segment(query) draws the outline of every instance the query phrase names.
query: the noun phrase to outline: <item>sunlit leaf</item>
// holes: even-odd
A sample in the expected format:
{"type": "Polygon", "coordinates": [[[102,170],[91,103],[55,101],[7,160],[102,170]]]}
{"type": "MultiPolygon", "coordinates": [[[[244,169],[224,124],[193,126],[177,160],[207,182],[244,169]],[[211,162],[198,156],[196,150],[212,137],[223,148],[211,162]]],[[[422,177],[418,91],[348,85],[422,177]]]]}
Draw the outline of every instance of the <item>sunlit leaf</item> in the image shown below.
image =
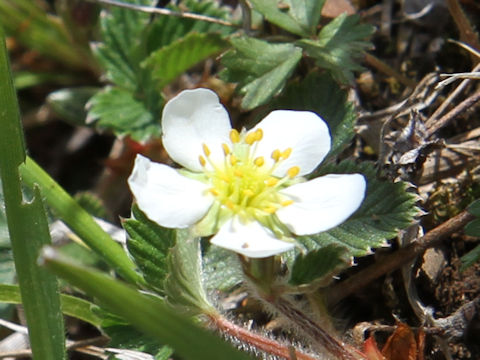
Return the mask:
{"type": "Polygon", "coordinates": [[[243,109],[251,109],[267,102],[274,96],[281,91],[302,55],[301,49],[291,44],[272,44],[265,41],[247,37],[231,38],[234,49],[225,54],[222,58],[222,63],[226,68],[221,75],[225,80],[239,83],[240,93],[245,95],[242,102],[243,109]]]}

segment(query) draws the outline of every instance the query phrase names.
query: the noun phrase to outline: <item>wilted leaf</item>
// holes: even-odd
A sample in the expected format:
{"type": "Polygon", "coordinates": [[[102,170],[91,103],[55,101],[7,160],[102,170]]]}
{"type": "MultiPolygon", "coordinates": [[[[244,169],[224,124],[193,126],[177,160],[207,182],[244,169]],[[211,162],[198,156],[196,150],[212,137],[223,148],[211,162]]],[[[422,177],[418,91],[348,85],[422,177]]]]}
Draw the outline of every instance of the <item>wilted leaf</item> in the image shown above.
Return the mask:
{"type": "Polygon", "coordinates": [[[411,330],[409,326],[403,323],[398,323],[396,329],[392,335],[388,339],[385,345],[382,350],[382,353],[386,360],[417,360],[417,345],[413,331],[411,330]]]}
{"type": "Polygon", "coordinates": [[[222,58],[222,63],[226,68],[221,75],[225,80],[239,83],[240,93],[245,94],[242,104],[243,109],[252,109],[267,102],[283,88],[288,78],[291,74],[302,55],[301,49],[291,44],[271,44],[265,41],[247,37],[242,37],[230,39],[234,49],[226,53],[222,58]]]}
{"type": "Polygon", "coordinates": [[[323,27],[316,40],[307,39],[303,39],[297,42],[312,58],[316,59],[317,64],[321,67],[329,70],[336,79],[344,83],[353,81],[353,71],[363,69],[358,62],[361,58],[364,51],[372,46],[366,39],[373,33],[374,29],[371,25],[357,23],[360,19],[358,15],[347,16],[346,14],[342,14],[323,27]]]}
{"type": "Polygon", "coordinates": [[[385,360],[384,356],[382,354],[378,348],[377,344],[374,337],[371,334],[368,339],[364,341],[363,348],[364,346],[364,352],[368,360],[385,360]]]}

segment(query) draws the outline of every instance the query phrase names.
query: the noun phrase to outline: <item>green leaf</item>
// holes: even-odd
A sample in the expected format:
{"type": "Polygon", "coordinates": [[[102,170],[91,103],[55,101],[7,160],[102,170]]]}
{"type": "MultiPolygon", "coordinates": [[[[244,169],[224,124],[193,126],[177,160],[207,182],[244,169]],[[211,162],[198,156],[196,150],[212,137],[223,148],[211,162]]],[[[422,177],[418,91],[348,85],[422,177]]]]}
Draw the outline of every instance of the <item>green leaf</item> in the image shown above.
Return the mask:
{"type": "Polygon", "coordinates": [[[461,271],[463,271],[474,264],[475,263],[480,259],[480,245],[477,245],[475,248],[463,256],[462,256],[461,260],[462,264],[461,267],[461,271]]]}
{"type": "Polygon", "coordinates": [[[20,286],[33,356],[37,359],[44,359],[61,360],[66,358],[63,320],[60,310],[60,302],[57,279],[53,275],[38,267],[37,262],[38,252],[42,246],[51,243],[47,220],[38,186],[33,187],[33,199],[29,202],[24,201],[22,194],[22,184],[19,172],[19,167],[25,160],[25,148],[17,101],[7,54],[3,30],[0,25],[0,95],[0,129],[0,176],[1,176],[5,210],[18,281],[20,286]]]}
{"type": "MultiPolygon", "coordinates": [[[[465,226],[464,231],[466,235],[477,237],[480,237],[480,219],[476,219],[470,222],[465,226]]],[[[469,211],[470,213],[470,209],[469,207],[469,211]]]]}
{"type": "Polygon", "coordinates": [[[360,17],[356,15],[347,16],[346,14],[342,14],[323,27],[316,40],[306,39],[299,40],[297,44],[303,48],[309,56],[313,57],[319,66],[330,71],[333,76],[340,82],[347,83],[353,81],[353,71],[363,69],[358,62],[361,58],[364,51],[372,46],[366,39],[375,31],[371,25],[358,23],[360,17]]]}
{"type": "Polygon", "coordinates": [[[394,183],[377,180],[375,168],[369,163],[365,162],[358,165],[349,161],[344,161],[339,164],[330,164],[321,166],[315,176],[333,173],[339,174],[358,173],[365,175],[367,183],[367,189],[366,196],[360,208],[346,221],[340,225],[328,231],[314,235],[301,237],[297,239],[309,249],[318,249],[330,244],[334,244],[345,247],[347,251],[346,256],[350,257],[357,256],[364,256],[370,254],[372,248],[385,245],[386,241],[396,236],[398,231],[411,225],[414,217],[419,213],[415,205],[416,198],[414,194],[407,192],[407,184],[400,182],[394,183]]]}
{"type": "Polygon", "coordinates": [[[206,294],[203,284],[202,263],[201,256],[200,239],[192,237],[188,230],[176,230],[176,244],[171,250],[168,257],[169,273],[165,281],[165,291],[167,300],[170,305],[187,314],[211,313],[216,311],[209,301],[206,294]]]}
{"type": "Polygon", "coordinates": [[[348,94],[346,90],[341,89],[339,86],[329,74],[320,74],[313,72],[308,75],[302,82],[295,82],[286,87],[283,93],[272,104],[273,109],[280,109],[303,110],[313,111],[322,117],[328,124],[332,140],[332,147],[328,155],[331,158],[337,155],[349,145],[354,136],[354,124],[356,117],[353,105],[347,101],[348,94]]]}
{"type": "Polygon", "coordinates": [[[109,277],[102,273],[73,264],[70,260],[60,257],[51,247],[44,250],[41,260],[46,268],[67,280],[73,285],[98,299],[110,309],[127,320],[138,329],[162,343],[171,346],[179,356],[186,360],[212,360],[216,359],[245,360],[249,357],[228,345],[218,337],[195,324],[188,318],[167,306],[161,299],[141,293],[137,290],[109,277]]]}
{"type": "Polygon", "coordinates": [[[254,9],[264,15],[267,20],[288,31],[299,36],[308,37],[315,34],[316,27],[319,21],[323,5],[326,0],[251,0],[254,9]]]}
{"type": "Polygon", "coordinates": [[[240,263],[239,263],[237,254],[231,251],[215,246],[209,246],[203,257],[203,264],[205,283],[205,288],[208,290],[218,290],[226,292],[238,285],[243,281],[243,274],[240,263]]]}
{"type": "Polygon", "coordinates": [[[88,213],[97,218],[107,219],[108,215],[107,216],[107,211],[101,199],[95,194],[91,192],[85,191],[83,192],[79,192],[75,194],[75,199],[80,206],[85,209],[88,213]]]}
{"type": "MultiPolygon", "coordinates": [[[[102,66],[106,71],[106,78],[115,84],[125,89],[128,89],[133,92],[137,89],[139,65],[144,55],[142,47],[142,41],[145,30],[150,20],[150,14],[129,9],[115,7],[111,7],[108,11],[104,10],[100,19],[100,34],[102,42],[97,44],[93,47],[94,53],[102,66]]],[[[146,5],[155,6],[155,0],[130,0],[125,2],[140,5],[146,5]]]]}
{"type": "Polygon", "coordinates": [[[325,286],[330,282],[333,276],[337,274],[342,269],[351,264],[346,254],[347,252],[345,248],[334,244],[331,244],[324,247],[309,252],[305,255],[301,254],[296,257],[293,263],[289,284],[295,286],[309,284],[316,282],[323,282],[325,286]]]}
{"type": "MultiPolygon", "coordinates": [[[[109,348],[117,348],[138,351],[152,355],[157,359],[169,359],[173,352],[171,348],[162,344],[156,339],[146,335],[135,328],[128,325],[127,326],[115,325],[116,326],[105,327],[102,329],[111,339],[108,345],[109,348]]],[[[113,359],[117,359],[117,357],[113,355],[113,359]]]]}
{"type": "Polygon", "coordinates": [[[480,200],[477,200],[468,206],[468,212],[469,212],[474,215],[478,217],[480,217],[480,200]]]}
{"type": "Polygon", "coordinates": [[[20,172],[23,180],[26,186],[32,188],[39,186],[43,197],[47,203],[51,208],[65,223],[75,233],[93,250],[122,276],[129,281],[135,283],[143,284],[144,280],[135,270],[135,265],[125,252],[121,246],[111,238],[79,204],[62,188],[40,167],[30,158],[27,158],[25,164],[20,167],[20,172]]]}
{"type": "Polygon", "coordinates": [[[163,87],[175,79],[196,64],[218,53],[227,47],[228,43],[219,35],[211,33],[211,34],[190,33],[185,36],[154,52],[142,63],[142,66],[147,67],[152,69],[152,73],[154,77],[158,82],[159,89],[163,87]]]}
{"type": "Polygon", "coordinates": [[[90,109],[88,117],[88,121],[97,121],[97,127],[113,130],[119,136],[129,135],[135,140],[140,141],[144,141],[152,136],[160,136],[160,122],[152,116],[152,112],[146,108],[144,103],[135,99],[130,91],[121,89],[116,87],[106,87],[104,90],[96,94],[89,102],[90,109]]]}
{"type": "Polygon", "coordinates": [[[265,41],[247,37],[231,38],[234,49],[226,53],[222,58],[222,64],[227,68],[220,74],[224,79],[231,82],[238,82],[240,88],[240,92],[245,95],[241,105],[245,109],[252,109],[267,102],[274,96],[281,91],[296,65],[302,57],[302,53],[301,49],[291,44],[271,44],[265,41]]]}
{"type": "Polygon", "coordinates": [[[100,88],[84,86],[86,87],[71,88],[67,88],[55,91],[49,94],[47,98],[47,102],[58,115],[64,120],[71,123],[72,125],[85,126],[87,117],[86,105],[89,99],[99,91],[100,88]]]}
{"type": "MultiPolygon", "coordinates": [[[[66,315],[71,316],[89,323],[97,327],[99,327],[101,323],[101,319],[96,315],[94,310],[97,306],[86,300],[70,295],[61,294],[60,297],[62,312],[66,315]]],[[[20,290],[18,285],[0,284],[0,302],[12,304],[22,304],[20,290]]]]}
{"type": "Polygon", "coordinates": [[[158,292],[163,293],[164,287],[164,280],[168,273],[167,257],[170,250],[175,244],[176,237],[175,230],[162,227],[147,218],[136,206],[132,206],[133,218],[124,221],[123,226],[128,233],[127,248],[142,272],[147,284],[157,290],[158,292]]]}
{"type": "MultiPolygon", "coordinates": [[[[219,24],[191,19],[168,16],[157,16],[153,22],[149,27],[146,42],[147,52],[152,52],[157,50],[181,39],[191,33],[216,33],[223,36],[227,36],[233,32],[235,28],[219,24]]],[[[169,4],[166,8],[176,11],[186,11],[197,14],[205,15],[224,20],[231,20],[230,15],[231,11],[226,7],[220,7],[218,1],[206,0],[199,1],[197,0],[183,0],[177,5],[169,4]]]]}

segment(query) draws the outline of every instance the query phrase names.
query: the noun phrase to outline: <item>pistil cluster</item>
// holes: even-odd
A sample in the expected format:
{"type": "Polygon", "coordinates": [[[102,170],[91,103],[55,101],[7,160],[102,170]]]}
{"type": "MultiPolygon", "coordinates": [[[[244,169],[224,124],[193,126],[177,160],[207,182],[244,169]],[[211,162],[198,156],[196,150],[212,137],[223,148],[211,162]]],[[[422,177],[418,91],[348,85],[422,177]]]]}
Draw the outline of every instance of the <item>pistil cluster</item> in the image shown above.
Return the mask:
{"type": "Polygon", "coordinates": [[[223,163],[214,163],[211,158],[211,151],[207,145],[203,144],[203,155],[199,155],[199,161],[209,182],[212,186],[208,191],[226,208],[245,222],[253,220],[260,220],[273,214],[279,209],[292,204],[294,200],[278,192],[285,187],[298,175],[300,168],[295,166],[289,168],[285,177],[281,178],[275,177],[273,173],[280,163],[288,158],[292,152],[292,147],[282,150],[276,149],[271,153],[272,163],[267,164],[263,156],[255,156],[258,143],[263,139],[263,132],[261,128],[242,134],[233,128],[230,132],[231,148],[228,144],[222,143],[222,149],[224,156],[223,163]]]}

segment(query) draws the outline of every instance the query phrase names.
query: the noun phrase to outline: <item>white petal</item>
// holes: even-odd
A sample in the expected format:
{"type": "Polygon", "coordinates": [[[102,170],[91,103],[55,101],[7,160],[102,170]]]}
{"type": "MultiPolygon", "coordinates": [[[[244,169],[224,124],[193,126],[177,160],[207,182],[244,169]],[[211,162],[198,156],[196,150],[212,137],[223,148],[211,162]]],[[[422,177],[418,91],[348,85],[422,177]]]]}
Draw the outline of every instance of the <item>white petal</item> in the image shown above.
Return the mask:
{"type": "Polygon", "coordinates": [[[266,162],[272,165],[271,154],[276,149],[283,151],[288,148],[292,148],[292,152],[289,158],[282,162],[274,173],[276,176],[283,177],[288,169],[293,166],[300,166],[300,171],[299,176],[308,174],[316,168],[326,156],[330,149],[331,140],[327,124],[315,113],[308,111],[277,110],[272,112],[253,128],[255,129],[260,128],[263,130],[263,138],[258,144],[256,156],[263,156],[266,162]]]}
{"type": "Polygon", "coordinates": [[[182,91],[165,105],[162,117],[163,145],[170,156],[174,161],[186,168],[195,171],[202,171],[198,156],[203,155],[202,144],[206,144],[211,151],[213,160],[218,161],[223,158],[222,143],[230,144],[229,135],[231,128],[229,116],[225,108],[220,104],[218,96],[212,91],[207,89],[196,89],[182,91]]]}
{"type": "Polygon", "coordinates": [[[298,235],[308,235],[328,230],[342,223],[358,209],[364,198],[366,185],[363,175],[357,174],[336,175],[331,174],[291,186],[281,191],[282,194],[286,195],[292,199],[294,203],[288,206],[279,209],[276,213],[279,219],[294,233],[298,235]]]}
{"type": "Polygon", "coordinates": [[[289,250],[293,248],[295,244],[279,240],[274,236],[272,232],[264,227],[259,223],[255,221],[248,222],[247,224],[243,224],[238,220],[234,218],[229,220],[222,226],[217,234],[211,239],[211,243],[218,246],[234,251],[248,257],[255,258],[260,258],[275,255],[289,250]]]}
{"type": "Polygon", "coordinates": [[[128,183],[140,209],[153,221],[164,227],[175,228],[185,228],[197,222],[205,215],[212,204],[214,200],[208,195],[204,195],[208,185],[181,175],[174,169],[165,165],[152,162],[148,159],[140,155],[137,155],[134,168],[128,180],[128,183]]]}

